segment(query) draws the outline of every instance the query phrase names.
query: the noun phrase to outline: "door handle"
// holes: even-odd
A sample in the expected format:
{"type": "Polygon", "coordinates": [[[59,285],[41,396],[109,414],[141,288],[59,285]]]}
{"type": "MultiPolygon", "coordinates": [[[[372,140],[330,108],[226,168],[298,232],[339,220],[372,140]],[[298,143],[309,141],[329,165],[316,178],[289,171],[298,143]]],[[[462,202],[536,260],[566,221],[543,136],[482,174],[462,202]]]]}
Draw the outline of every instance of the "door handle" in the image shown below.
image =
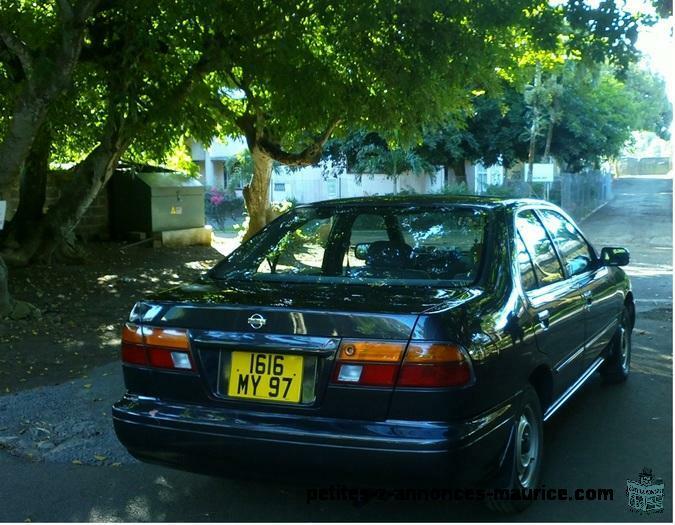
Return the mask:
{"type": "Polygon", "coordinates": [[[584,309],[589,310],[593,302],[593,296],[592,291],[589,290],[582,293],[581,296],[585,301],[586,305],[585,303],[584,309]]]}
{"type": "Polygon", "coordinates": [[[537,317],[539,321],[540,325],[543,330],[547,330],[549,327],[550,314],[549,310],[542,310],[537,313],[537,317]]]}

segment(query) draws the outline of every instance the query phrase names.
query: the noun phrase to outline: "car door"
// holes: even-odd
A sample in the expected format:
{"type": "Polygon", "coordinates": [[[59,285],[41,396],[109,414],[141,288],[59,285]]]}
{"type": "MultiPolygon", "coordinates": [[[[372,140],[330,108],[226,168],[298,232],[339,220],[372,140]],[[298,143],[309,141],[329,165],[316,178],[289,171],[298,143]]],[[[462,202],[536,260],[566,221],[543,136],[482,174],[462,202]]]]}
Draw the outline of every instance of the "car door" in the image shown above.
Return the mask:
{"type": "Polygon", "coordinates": [[[553,209],[537,210],[542,222],[548,231],[563,263],[564,269],[571,287],[578,291],[585,303],[585,350],[578,358],[582,369],[589,367],[609,342],[615,331],[622,305],[622,296],[612,284],[608,269],[600,264],[594,250],[580,232],[573,222],[553,209]]]}
{"type": "MultiPolygon", "coordinates": [[[[539,323],[534,333],[539,350],[549,355],[554,373],[554,393],[556,397],[575,381],[581,373],[580,358],[584,351],[585,335],[584,326],[585,302],[578,290],[569,284],[552,240],[534,210],[530,208],[519,211],[516,217],[516,228],[521,241],[534,269],[534,280],[530,279],[530,284],[522,283],[531,315],[539,323]]],[[[521,264],[525,259],[525,254],[520,253],[519,260],[521,264]]]]}

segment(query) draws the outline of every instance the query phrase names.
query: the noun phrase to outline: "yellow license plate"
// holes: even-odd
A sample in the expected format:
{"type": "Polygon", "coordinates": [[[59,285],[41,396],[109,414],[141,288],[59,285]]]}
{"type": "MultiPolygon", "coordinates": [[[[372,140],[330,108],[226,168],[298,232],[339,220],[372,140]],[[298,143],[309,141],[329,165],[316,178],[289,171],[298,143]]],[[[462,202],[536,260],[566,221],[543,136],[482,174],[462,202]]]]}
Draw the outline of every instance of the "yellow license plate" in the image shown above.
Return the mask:
{"type": "Polygon", "coordinates": [[[229,396],[236,397],[297,403],[300,401],[303,371],[303,357],[287,355],[234,351],[232,355],[228,391],[229,396]]]}

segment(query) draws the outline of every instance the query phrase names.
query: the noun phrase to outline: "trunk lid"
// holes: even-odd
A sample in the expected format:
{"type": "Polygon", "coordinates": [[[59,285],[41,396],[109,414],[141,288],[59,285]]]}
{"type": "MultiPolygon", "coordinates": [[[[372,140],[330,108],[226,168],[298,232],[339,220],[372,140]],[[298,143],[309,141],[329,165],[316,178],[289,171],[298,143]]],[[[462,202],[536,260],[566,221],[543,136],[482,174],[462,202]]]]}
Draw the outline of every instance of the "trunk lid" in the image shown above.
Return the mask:
{"type": "MultiPolygon", "coordinates": [[[[206,393],[204,402],[225,407],[286,413],[311,413],[327,417],[348,417],[356,419],[382,420],[386,418],[393,388],[334,385],[330,381],[340,343],[343,339],[362,339],[407,342],[410,338],[420,313],[456,306],[476,296],[475,290],[419,287],[307,285],[296,283],[242,282],[236,283],[205,280],[171,289],[148,299],[137,310],[144,324],[188,329],[202,390],[206,393]],[[283,356],[280,361],[301,380],[295,400],[293,390],[289,391],[292,402],[250,397],[256,375],[250,374],[257,359],[264,373],[270,373],[276,356],[283,356]],[[240,371],[250,365],[251,370],[240,371]]],[[[169,381],[158,381],[160,397],[175,397],[169,381]]],[[[297,386],[289,379],[289,389],[297,386]]]]}

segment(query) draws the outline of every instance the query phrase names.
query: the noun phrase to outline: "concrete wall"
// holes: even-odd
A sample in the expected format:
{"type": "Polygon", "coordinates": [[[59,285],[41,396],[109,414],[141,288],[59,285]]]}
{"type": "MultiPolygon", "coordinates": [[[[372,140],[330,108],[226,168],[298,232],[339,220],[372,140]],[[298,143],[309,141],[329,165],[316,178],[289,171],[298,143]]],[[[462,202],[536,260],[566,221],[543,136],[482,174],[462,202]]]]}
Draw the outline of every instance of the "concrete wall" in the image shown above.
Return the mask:
{"type": "MultiPolygon", "coordinates": [[[[86,239],[91,239],[96,238],[105,239],[109,239],[109,227],[108,200],[106,188],[104,188],[95,199],[84,215],[77,227],[75,233],[80,236],[86,239]]],[[[71,175],[66,172],[51,172],[47,180],[45,211],[60,197],[61,189],[66,182],[70,179],[71,175]]],[[[8,221],[12,218],[19,204],[19,190],[17,184],[11,191],[9,195],[3,196],[7,201],[7,214],[5,220],[8,221]]]]}
{"type": "Polygon", "coordinates": [[[443,189],[443,173],[440,169],[433,178],[428,175],[402,175],[394,179],[381,174],[369,175],[343,174],[325,177],[325,173],[321,167],[309,167],[298,170],[290,170],[282,169],[272,175],[271,194],[273,201],[294,200],[301,203],[305,203],[337,198],[344,198],[374,195],[396,194],[405,191],[421,194],[428,193],[437,193],[443,189]]]}
{"type": "MultiPolygon", "coordinates": [[[[501,165],[497,164],[486,166],[480,163],[473,164],[469,162],[465,162],[465,168],[467,189],[474,194],[481,194],[485,192],[488,186],[503,184],[506,171],[501,165]]],[[[448,183],[454,184],[459,181],[451,168],[448,168],[448,183]]]]}

